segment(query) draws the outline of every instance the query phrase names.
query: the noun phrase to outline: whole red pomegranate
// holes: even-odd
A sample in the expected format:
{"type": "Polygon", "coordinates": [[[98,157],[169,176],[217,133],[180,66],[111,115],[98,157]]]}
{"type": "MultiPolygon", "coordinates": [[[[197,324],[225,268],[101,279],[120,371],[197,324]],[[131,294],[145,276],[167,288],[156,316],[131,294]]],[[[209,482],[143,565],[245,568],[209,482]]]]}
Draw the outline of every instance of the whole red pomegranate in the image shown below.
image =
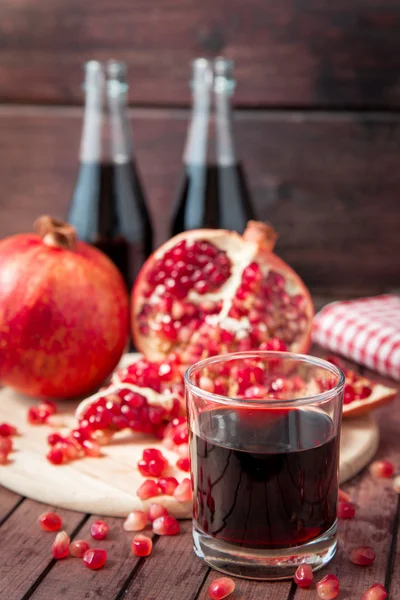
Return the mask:
{"type": "Polygon", "coordinates": [[[269,349],[305,352],[309,349],[313,307],[309,292],[300,278],[291,268],[272,252],[277,235],[271,226],[260,222],[250,221],[243,235],[228,230],[192,230],[175,236],[151,255],[141,270],[133,291],[132,304],[132,328],[136,345],[150,360],[160,360],[171,352],[178,352],[183,363],[190,364],[208,356],[238,350],[269,349]]]}
{"type": "Polygon", "coordinates": [[[76,239],[75,230],[69,225],[45,216],[36,221],[37,234],[19,234],[0,241],[0,380],[21,392],[33,396],[67,398],[86,394],[99,386],[117,365],[126,344],[129,318],[129,304],[124,282],[117,269],[105,255],[96,249],[76,239]]]}

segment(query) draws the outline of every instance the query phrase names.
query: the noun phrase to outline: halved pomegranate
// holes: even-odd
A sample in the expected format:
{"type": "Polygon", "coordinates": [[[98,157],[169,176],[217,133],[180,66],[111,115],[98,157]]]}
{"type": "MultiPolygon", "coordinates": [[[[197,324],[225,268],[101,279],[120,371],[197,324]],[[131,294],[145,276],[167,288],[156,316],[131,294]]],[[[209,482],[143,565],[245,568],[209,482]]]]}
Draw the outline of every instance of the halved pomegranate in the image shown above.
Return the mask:
{"type": "Polygon", "coordinates": [[[366,413],[392,401],[397,393],[396,389],[387,387],[371,380],[366,377],[359,374],[352,370],[346,368],[343,362],[335,356],[330,356],[325,358],[340,368],[344,373],[346,380],[346,384],[344,389],[343,412],[343,417],[351,417],[360,415],[366,413]]]}
{"type": "Polygon", "coordinates": [[[233,231],[200,229],[182,233],[168,241],[149,257],[139,275],[132,295],[132,328],[136,345],[150,360],[161,360],[171,352],[178,352],[183,364],[191,364],[201,358],[238,350],[269,349],[264,345],[272,338],[278,338],[283,344],[283,348],[305,353],[309,348],[313,306],[308,290],[297,274],[272,252],[277,236],[271,225],[250,221],[242,237],[233,231]]]}

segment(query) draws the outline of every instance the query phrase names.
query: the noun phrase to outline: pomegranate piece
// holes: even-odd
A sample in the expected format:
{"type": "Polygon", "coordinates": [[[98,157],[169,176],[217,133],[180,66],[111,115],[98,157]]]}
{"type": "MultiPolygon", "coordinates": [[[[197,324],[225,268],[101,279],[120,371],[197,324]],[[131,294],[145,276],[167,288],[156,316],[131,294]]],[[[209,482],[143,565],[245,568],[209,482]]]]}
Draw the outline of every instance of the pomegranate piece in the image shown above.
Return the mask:
{"type": "Polygon", "coordinates": [[[225,598],[231,594],[235,589],[235,584],[234,580],[228,577],[221,577],[214,580],[209,586],[208,591],[208,595],[211,599],[216,600],[221,600],[225,598]]]}
{"type": "Polygon", "coordinates": [[[155,534],[160,535],[164,535],[168,536],[177,535],[180,531],[180,526],[178,521],[173,516],[169,515],[165,515],[157,518],[153,521],[152,527],[155,534]]]}
{"type": "Polygon", "coordinates": [[[53,532],[60,530],[62,526],[62,518],[57,514],[53,512],[49,512],[41,514],[38,520],[40,526],[44,531],[53,532]]]}
{"type": "Polygon", "coordinates": [[[143,451],[142,459],[138,463],[138,468],[141,474],[145,477],[160,477],[165,472],[169,465],[168,461],[158,449],[148,448],[143,451]]]}
{"type": "Polygon", "coordinates": [[[160,495],[161,490],[157,483],[153,480],[147,479],[139,488],[136,493],[138,497],[142,500],[146,500],[153,497],[160,495]]]}
{"type": "Polygon", "coordinates": [[[98,520],[91,524],[90,531],[92,537],[97,540],[103,540],[107,535],[109,531],[109,527],[107,523],[106,522],[102,520],[98,520]]]}
{"type": "Polygon", "coordinates": [[[150,522],[153,522],[155,519],[165,515],[168,515],[168,510],[163,506],[157,503],[152,503],[149,505],[148,512],[148,518],[150,522]]]}
{"type": "Polygon", "coordinates": [[[107,558],[107,554],[106,550],[102,549],[89,549],[84,553],[83,557],[83,561],[86,566],[90,569],[95,570],[99,569],[103,567],[105,563],[107,558]]]}
{"type": "Polygon", "coordinates": [[[385,589],[382,584],[378,583],[376,583],[366,591],[363,595],[361,600],[385,600],[387,597],[387,593],[385,589]]]}
{"type": "Polygon", "coordinates": [[[369,467],[369,471],[372,476],[378,478],[389,478],[393,476],[394,472],[394,466],[391,462],[384,460],[379,461],[373,461],[369,467]]]}
{"type": "Polygon", "coordinates": [[[147,536],[140,534],[134,537],[132,541],[132,553],[137,556],[141,557],[145,557],[150,555],[152,550],[152,540],[147,536]]]}
{"type": "Polygon", "coordinates": [[[328,574],[316,584],[317,593],[319,597],[324,600],[333,600],[338,596],[339,592],[339,582],[337,577],[332,574],[328,574]]]}
{"type": "Polygon", "coordinates": [[[0,436],[7,437],[14,436],[18,434],[17,428],[12,425],[8,423],[1,423],[0,426],[0,436]]]}
{"type": "Polygon", "coordinates": [[[146,526],[148,521],[148,517],[147,513],[143,511],[137,510],[138,511],[133,511],[129,513],[123,525],[123,529],[126,531],[139,531],[143,530],[146,526]]]}
{"type": "Polygon", "coordinates": [[[177,468],[185,472],[189,472],[190,470],[190,461],[188,457],[182,457],[181,459],[180,457],[176,463],[177,468]]]}
{"type": "Polygon", "coordinates": [[[301,588],[306,588],[310,587],[314,579],[312,569],[310,565],[306,564],[302,564],[297,568],[294,576],[294,580],[297,586],[301,588]]]}
{"type": "Polygon", "coordinates": [[[87,541],[82,539],[78,539],[78,540],[73,541],[70,546],[70,554],[74,557],[78,558],[82,558],[84,556],[85,552],[89,550],[90,546],[88,542],[87,541]]]}
{"type": "Polygon", "coordinates": [[[353,503],[349,502],[339,501],[338,504],[338,518],[341,519],[352,519],[355,515],[355,507],[353,503]]]}
{"type": "Polygon", "coordinates": [[[53,558],[57,559],[62,559],[68,556],[70,548],[70,536],[64,531],[60,531],[57,535],[54,541],[51,549],[53,558]]]}
{"type": "Polygon", "coordinates": [[[350,554],[350,558],[351,562],[357,565],[364,566],[370,565],[374,562],[376,555],[373,549],[369,547],[357,547],[352,550],[350,554]]]}
{"type": "Polygon", "coordinates": [[[192,500],[192,487],[190,479],[185,478],[178,486],[175,490],[174,494],[174,498],[179,502],[187,502],[192,500]]]}
{"type": "Polygon", "coordinates": [[[157,480],[157,484],[160,489],[162,494],[168,495],[172,496],[178,486],[178,482],[176,478],[172,477],[162,477],[157,480]]]}
{"type": "MultiPolygon", "coordinates": [[[[194,230],[183,233],[170,240],[147,260],[136,281],[132,298],[132,325],[135,344],[151,360],[160,360],[171,352],[180,352],[182,364],[191,364],[201,358],[231,351],[263,348],[271,338],[277,339],[286,348],[304,352],[308,350],[313,309],[308,290],[295,272],[272,252],[276,236],[271,226],[251,221],[242,237],[233,231],[217,230],[194,230]]],[[[211,382],[204,380],[201,385],[211,391],[211,382]]]]}

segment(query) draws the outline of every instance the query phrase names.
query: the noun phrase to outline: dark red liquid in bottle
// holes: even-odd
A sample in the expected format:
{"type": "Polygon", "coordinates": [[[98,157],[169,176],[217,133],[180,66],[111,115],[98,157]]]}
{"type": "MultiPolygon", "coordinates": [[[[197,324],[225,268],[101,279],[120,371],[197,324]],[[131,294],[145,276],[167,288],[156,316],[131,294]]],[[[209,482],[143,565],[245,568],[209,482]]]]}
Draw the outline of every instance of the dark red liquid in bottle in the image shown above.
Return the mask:
{"type": "Polygon", "coordinates": [[[201,436],[192,434],[192,450],[191,461],[194,486],[194,517],[197,528],[211,536],[243,547],[263,549],[276,549],[297,546],[316,538],[328,530],[335,522],[337,509],[337,472],[339,441],[334,432],[333,422],[328,415],[315,411],[299,409],[285,410],[260,410],[242,409],[233,411],[227,408],[203,413],[199,416],[201,436]]]}

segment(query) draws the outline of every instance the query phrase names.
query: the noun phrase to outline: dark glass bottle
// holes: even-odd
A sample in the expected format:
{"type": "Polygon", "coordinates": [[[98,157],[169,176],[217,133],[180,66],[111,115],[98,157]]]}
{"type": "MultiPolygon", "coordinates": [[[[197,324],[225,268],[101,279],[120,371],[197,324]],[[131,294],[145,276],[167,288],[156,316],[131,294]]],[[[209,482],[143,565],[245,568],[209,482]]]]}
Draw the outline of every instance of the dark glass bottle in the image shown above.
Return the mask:
{"type": "Polygon", "coordinates": [[[109,60],[107,67],[107,82],[105,82],[103,66],[97,61],[91,61],[85,64],[85,110],[81,146],[79,172],[67,220],[76,227],[79,238],[98,247],[118,266],[126,282],[127,286],[131,286],[140,268],[152,249],[152,228],[144,194],[135,162],[129,121],[127,115],[127,86],[124,64],[109,60]],[[105,87],[107,96],[108,112],[104,110],[105,87]]]}
{"type": "Polygon", "coordinates": [[[254,218],[251,202],[243,167],[236,157],[233,132],[231,98],[235,85],[232,75],[233,63],[223,58],[217,58],[213,65],[205,59],[196,59],[193,64],[193,78],[192,82],[193,100],[192,112],[183,159],[184,171],[175,203],[171,230],[172,236],[184,230],[205,227],[231,229],[243,233],[248,220],[254,218]],[[215,113],[210,120],[210,99],[212,87],[214,91],[215,113]],[[211,147],[209,136],[210,123],[214,126],[215,148],[211,147]]]}

